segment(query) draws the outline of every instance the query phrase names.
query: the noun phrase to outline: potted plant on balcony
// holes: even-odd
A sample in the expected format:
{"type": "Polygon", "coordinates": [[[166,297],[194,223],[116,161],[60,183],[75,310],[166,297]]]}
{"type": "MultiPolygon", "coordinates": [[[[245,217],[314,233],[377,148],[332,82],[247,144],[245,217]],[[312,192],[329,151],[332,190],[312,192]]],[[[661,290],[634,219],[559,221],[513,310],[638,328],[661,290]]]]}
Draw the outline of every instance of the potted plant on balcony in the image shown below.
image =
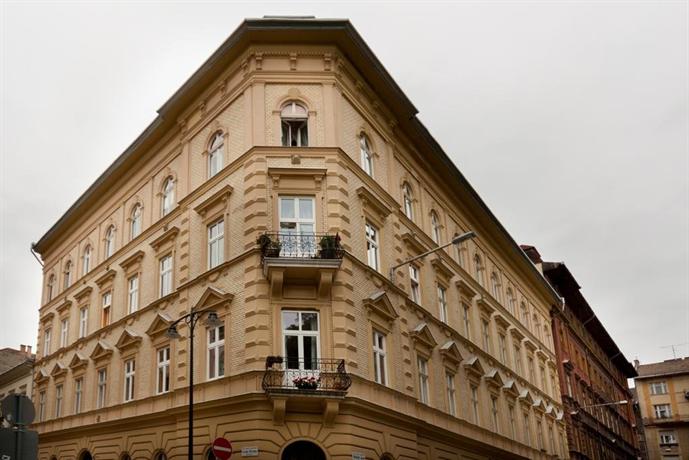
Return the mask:
{"type": "Polygon", "coordinates": [[[277,239],[273,240],[268,234],[263,234],[258,237],[257,242],[260,248],[263,257],[279,257],[282,246],[281,242],[277,239]]]}
{"type": "Polygon", "coordinates": [[[309,390],[315,390],[319,387],[320,379],[313,376],[307,376],[309,377],[303,376],[305,377],[297,377],[292,380],[292,382],[298,389],[309,390]]]}
{"type": "Polygon", "coordinates": [[[320,258],[325,259],[332,259],[336,258],[341,250],[340,240],[339,233],[335,235],[326,235],[322,237],[319,244],[320,246],[320,258]]]}

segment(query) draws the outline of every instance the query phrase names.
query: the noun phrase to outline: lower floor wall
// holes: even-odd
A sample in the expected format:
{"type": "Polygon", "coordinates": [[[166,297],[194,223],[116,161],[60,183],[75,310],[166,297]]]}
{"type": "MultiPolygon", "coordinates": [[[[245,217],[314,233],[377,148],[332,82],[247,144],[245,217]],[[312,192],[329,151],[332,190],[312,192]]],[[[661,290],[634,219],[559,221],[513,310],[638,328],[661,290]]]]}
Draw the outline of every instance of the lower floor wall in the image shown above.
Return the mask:
{"type": "MultiPolygon", "coordinates": [[[[377,459],[394,460],[476,460],[545,459],[554,457],[486,431],[473,439],[440,429],[424,421],[413,419],[368,403],[347,398],[339,402],[339,411],[330,424],[324,422],[324,413],[320,408],[326,405],[324,400],[288,400],[283,420],[275,423],[273,402],[264,395],[254,395],[249,397],[231,398],[196,405],[194,425],[194,458],[206,460],[211,444],[216,437],[223,437],[231,441],[234,452],[232,458],[254,457],[259,459],[318,460],[310,456],[292,456],[284,451],[295,441],[304,440],[319,446],[327,460],[377,459]]],[[[180,407],[170,411],[39,434],[39,460],[122,460],[126,459],[179,460],[187,458],[188,423],[186,407],[180,407]]]]}
{"type": "Polygon", "coordinates": [[[665,423],[661,425],[645,425],[644,428],[646,439],[649,460],[689,460],[689,423],[685,422],[681,423],[665,423]],[[673,437],[675,442],[661,444],[661,435],[666,438],[673,437]]]}

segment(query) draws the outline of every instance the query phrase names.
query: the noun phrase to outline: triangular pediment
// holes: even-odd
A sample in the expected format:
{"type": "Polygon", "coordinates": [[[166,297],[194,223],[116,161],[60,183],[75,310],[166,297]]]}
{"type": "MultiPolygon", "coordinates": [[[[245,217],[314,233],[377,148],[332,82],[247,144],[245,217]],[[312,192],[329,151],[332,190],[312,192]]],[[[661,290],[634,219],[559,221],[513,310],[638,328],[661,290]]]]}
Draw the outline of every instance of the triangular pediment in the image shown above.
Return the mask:
{"type": "Polygon", "coordinates": [[[94,348],[90,356],[92,360],[96,361],[107,358],[111,356],[113,352],[113,348],[108,344],[103,341],[99,341],[94,348]]]}
{"type": "Polygon", "coordinates": [[[443,358],[447,361],[457,366],[463,359],[463,358],[456,343],[453,341],[448,341],[440,347],[440,352],[443,358]]]}
{"type": "Polygon", "coordinates": [[[212,286],[208,286],[205,290],[199,299],[194,307],[195,310],[201,310],[206,308],[210,308],[221,304],[224,302],[231,302],[234,296],[219,289],[212,286]]]}
{"type": "Polygon", "coordinates": [[[412,337],[416,342],[426,346],[430,349],[433,349],[437,344],[437,342],[433,336],[428,325],[424,322],[422,322],[413,329],[411,333],[412,337]]]}
{"type": "Polygon", "coordinates": [[[439,257],[434,258],[436,259],[431,260],[431,264],[435,270],[438,275],[446,280],[450,280],[454,275],[453,271],[448,267],[446,263],[442,261],[439,257]]]}
{"type": "Polygon", "coordinates": [[[142,337],[136,333],[126,328],[120,336],[115,346],[121,351],[128,349],[128,348],[137,346],[141,344],[142,337]]]}
{"type": "Polygon", "coordinates": [[[546,406],[545,410],[545,414],[555,419],[557,418],[557,412],[555,406],[551,405],[553,404],[548,403],[546,406]]]}
{"type": "Polygon", "coordinates": [[[399,316],[385,291],[379,291],[364,299],[363,303],[368,311],[369,315],[377,315],[388,322],[392,322],[399,316]]]}
{"type": "MultiPolygon", "coordinates": [[[[418,235],[414,232],[406,232],[401,235],[402,240],[406,243],[407,247],[412,253],[416,254],[420,254],[427,251],[428,247],[419,239],[418,235]]],[[[423,259],[420,259],[414,263],[417,264],[423,264],[423,259]]]]}
{"type": "Polygon", "coordinates": [[[69,364],[69,368],[73,370],[87,365],[88,361],[86,357],[85,357],[81,354],[82,353],[76,352],[73,356],[69,364]]]}
{"type": "Polygon", "coordinates": [[[542,398],[535,398],[532,407],[536,410],[541,412],[545,412],[546,411],[546,407],[545,403],[542,398]]]}
{"type": "Polygon", "coordinates": [[[478,377],[484,376],[485,372],[484,367],[480,361],[479,357],[475,355],[472,355],[463,362],[463,366],[466,372],[473,374],[478,377]]]}
{"type": "Polygon", "coordinates": [[[146,331],[146,334],[152,337],[156,337],[166,332],[171,324],[172,324],[173,320],[170,316],[162,312],[158,312],[146,331]]]}
{"type": "Polygon", "coordinates": [[[492,368],[487,372],[483,376],[483,377],[487,384],[494,386],[498,388],[502,387],[504,385],[504,381],[499,372],[496,368],[492,368]]]}
{"type": "Polygon", "coordinates": [[[504,384],[502,388],[503,391],[508,394],[516,398],[520,396],[520,390],[515,380],[513,379],[508,379],[504,384]]]}
{"type": "Polygon", "coordinates": [[[530,391],[527,389],[523,389],[519,395],[519,400],[527,404],[531,405],[535,402],[532,396],[530,391]]]}
{"type": "Polygon", "coordinates": [[[50,374],[53,377],[57,377],[63,375],[67,372],[68,368],[58,361],[59,362],[56,362],[51,371],[50,374]]]}
{"type": "Polygon", "coordinates": [[[34,377],[34,379],[36,383],[40,383],[49,379],[50,375],[49,374],[45,368],[42,368],[38,369],[34,377]]]}

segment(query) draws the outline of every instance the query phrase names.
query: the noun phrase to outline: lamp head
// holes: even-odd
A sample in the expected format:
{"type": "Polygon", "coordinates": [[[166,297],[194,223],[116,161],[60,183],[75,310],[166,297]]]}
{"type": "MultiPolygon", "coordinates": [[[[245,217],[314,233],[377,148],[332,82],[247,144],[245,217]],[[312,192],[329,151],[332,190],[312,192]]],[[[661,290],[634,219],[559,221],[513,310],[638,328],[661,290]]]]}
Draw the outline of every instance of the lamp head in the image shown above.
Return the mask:
{"type": "Polygon", "coordinates": [[[214,311],[210,311],[209,310],[208,315],[206,322],[205,321],[206,326],[214,328],[223,325],[223,323],[218,317],[217,313],[214,311]]]}
{"type": "Polygon", "coordinates": [[[171,325],[168,329],[165,334],[168,338],[175,339],[179,339],[182,337],[181,336],[177,330],[176,325],[171,325]]]}
{"type": "Polygon", "coordinates": [[[452,240],[452,244],[456,245],[468,239],[473,238],[476,236],[475,232],[471,231],[468,232],[460,235],[455,236],[452,240]]]}

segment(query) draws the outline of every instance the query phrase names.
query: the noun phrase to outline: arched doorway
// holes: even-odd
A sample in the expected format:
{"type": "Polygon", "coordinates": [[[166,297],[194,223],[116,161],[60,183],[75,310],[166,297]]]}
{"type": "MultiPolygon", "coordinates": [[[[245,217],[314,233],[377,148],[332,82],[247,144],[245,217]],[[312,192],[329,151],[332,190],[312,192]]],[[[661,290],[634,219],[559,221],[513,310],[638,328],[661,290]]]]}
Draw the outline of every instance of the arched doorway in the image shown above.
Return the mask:
{"type": "Polygon", "coordinates": [[[89,451],[88,450],[84,450],[79,456],[79,460],[93,460],[93,458],[89,451]]]}
{"type": "Polygon", "coordinates": [[[289,445],[282,453],[281,460],[326,460],[325,454],[319,446],[309,441],[300,440],[289,445]]]}

